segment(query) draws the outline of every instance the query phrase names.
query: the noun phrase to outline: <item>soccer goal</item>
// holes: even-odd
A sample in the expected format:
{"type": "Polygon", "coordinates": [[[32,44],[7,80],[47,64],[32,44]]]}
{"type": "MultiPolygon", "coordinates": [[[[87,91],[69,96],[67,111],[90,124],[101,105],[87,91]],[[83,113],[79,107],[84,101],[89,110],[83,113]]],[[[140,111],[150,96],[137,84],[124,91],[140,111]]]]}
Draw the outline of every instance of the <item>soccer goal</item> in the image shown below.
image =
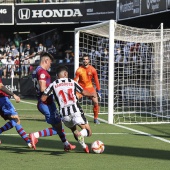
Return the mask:
{"type": "MultiPolygon", "coordinates": [[[[108,115],[108,124],[116,123],[120,124],[133,123],[170,123],[170,96],[169,92],[170,88],[170,29],[163,29],[163,24],[161,24],[159,29],[150,29],[138,28],[117,24],[113,19],[102,23],[75,29],[75,70],[77,69],[82,60],[82,55],[87,54],[91,56],[91,64],[97,69],[102,92],[102,99],[100,102],[100,110],[101,118],[104,114],[108,115]]],[[[83,109],[84,109],[86,113],[92,113],[92,102],[85,97],[82,100],[83,109]]]]}

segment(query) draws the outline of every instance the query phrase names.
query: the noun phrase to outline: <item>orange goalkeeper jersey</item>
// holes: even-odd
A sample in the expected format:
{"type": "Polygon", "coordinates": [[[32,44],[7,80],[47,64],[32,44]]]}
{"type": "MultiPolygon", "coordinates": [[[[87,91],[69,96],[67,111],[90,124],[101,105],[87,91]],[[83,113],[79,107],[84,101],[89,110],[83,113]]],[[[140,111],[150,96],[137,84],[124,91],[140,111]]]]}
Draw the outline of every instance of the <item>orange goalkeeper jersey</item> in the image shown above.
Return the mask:
{"type": "Polygon", "coordinates": [[[100,86],[97,73],[96,69],[92,66],[90,65],[89,64],[87,68],[83,66],[80,66],[76,71],[74,80],[78,82],[80,86],[81,85],[84,88],[89,88],[93,87],[92,79],[94,78],[94,80],[96,87],[97,90],[100,90],[100,86]]]}

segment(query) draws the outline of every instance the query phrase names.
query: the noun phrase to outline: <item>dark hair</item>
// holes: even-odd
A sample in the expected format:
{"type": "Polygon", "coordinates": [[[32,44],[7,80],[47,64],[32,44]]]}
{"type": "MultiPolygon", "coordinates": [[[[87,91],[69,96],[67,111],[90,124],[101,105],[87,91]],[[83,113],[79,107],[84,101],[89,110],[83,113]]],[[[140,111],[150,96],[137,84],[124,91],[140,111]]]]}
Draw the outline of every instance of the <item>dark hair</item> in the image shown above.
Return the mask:
{"type": "Polygon", "coordinates": [[[43,57],[48,57],[52,60],[50,61],[54,61],[54,58],[50,53],[46,52],[42,52],[40,57],[42,58],[43,57]]]}
{"type": "Polygon", "coordinates": [[[68,67],[66,66],[58,66],[56,69],[56,75],[59,75],[60,73],[60,72],[64,71],[68,72],[68,67]]]}
{"type": "Polygon", "coordinates": [[[90,56],[88,54],[84,54],[82,58],[87,57],[88,57],[89,61],[90,60],[90,56]]]}

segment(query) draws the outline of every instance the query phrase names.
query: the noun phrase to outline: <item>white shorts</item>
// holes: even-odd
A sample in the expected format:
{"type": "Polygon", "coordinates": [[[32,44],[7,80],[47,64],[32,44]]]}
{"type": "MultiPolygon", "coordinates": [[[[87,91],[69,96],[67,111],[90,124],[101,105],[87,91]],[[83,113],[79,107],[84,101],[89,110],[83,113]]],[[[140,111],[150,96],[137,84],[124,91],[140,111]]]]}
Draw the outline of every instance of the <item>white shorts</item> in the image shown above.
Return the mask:
{"type": "Polygon", "coordinates": [[[71,128],[76,125],[87,124],[88,124],[88,122],[84,115],[84,113],[78,112],[74,113],[70,114],[72,115],[65,116],[61,118],[66,127],[71,128]]]}

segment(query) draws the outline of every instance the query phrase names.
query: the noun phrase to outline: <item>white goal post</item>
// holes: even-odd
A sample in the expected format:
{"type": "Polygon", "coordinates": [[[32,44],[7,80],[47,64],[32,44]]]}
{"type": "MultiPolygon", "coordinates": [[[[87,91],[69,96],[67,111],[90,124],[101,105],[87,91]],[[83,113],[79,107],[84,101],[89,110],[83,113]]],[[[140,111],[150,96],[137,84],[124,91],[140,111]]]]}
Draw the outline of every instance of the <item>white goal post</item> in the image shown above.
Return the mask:
{"type": "MultiPolygon", "coordinates": [[[[74,72],[78,68],[82,57],[84,54],[88,54],[91,58],[91,64],[97,69],[102,92],[102,100],[100,103],[100,116],[104,118],[108,115],[108,124],[118,123],[121,124],[131,123],[170,123],[170,97],[169,93],[170,87],[170,82],[169,78],[170,74],[170,29],[163,29],[163,25],[162,23],[159,29],[148,29],[131,27],[119,24],[117,24],[113,19],[99,24],[95,24],[90,26],[77,28],[75,30],[75,67],[74,72]]],[[[83,98],[82,101],[83,108],[86,113],[92,113],[91,103],[87,98],[83,98]]]]}

